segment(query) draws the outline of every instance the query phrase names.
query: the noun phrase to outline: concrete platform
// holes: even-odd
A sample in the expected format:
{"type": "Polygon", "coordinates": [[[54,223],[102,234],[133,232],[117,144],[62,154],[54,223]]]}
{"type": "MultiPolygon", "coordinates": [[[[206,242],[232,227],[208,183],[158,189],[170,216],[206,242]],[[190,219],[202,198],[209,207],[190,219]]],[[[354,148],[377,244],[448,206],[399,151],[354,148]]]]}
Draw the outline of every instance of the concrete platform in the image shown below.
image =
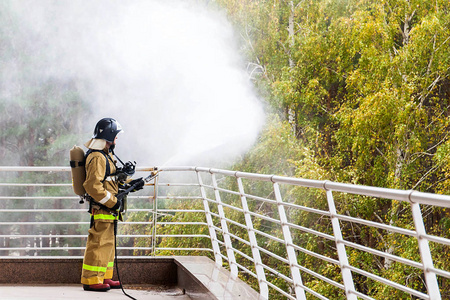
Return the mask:
{"type": "MultiPolygon", "coordinates": [[[[186,257],[178,256],[176,257],[120,258],[119,262],[120,276],[126,292],[133,297],[139,300],[152,299],[164,299],[225,300],[242,299],[249,300],[260,299],[260,295],[241,280],[232,276],[229,271],[218,265],[209,258],[192,256],[186,257]]],[[[14,258],[0,259],[0,299],[31,299],[35,300],[46,299],[106,299],[110,300],[119,299],[130,299],[120,290],[111,290],[107,292],[92,292],[84,291],[80,283],[82,259],[72,258],[25,258],[14,258]]],[[[118,280],[115,273],[113,280],[118,280]]]]}
{"type": "MultiPolygon", "coordinates": [[[[92,292],[84,291],[80,285],[50,285],[28,286],[6,286],[0,285],[0,299],[5,300],[48,300],[52,299],[77,300],[81,299],[86,300],[95,300],[99,299],[116,300],[124,300],[129,299],[120,289],[116,290],[111,290],[107,292],[92,292]]],[[[125,292],[131,296],[139,300],[190,300],[191,298],[180,289],[174,288],[163,290],[160,288],[146,288],[144,286],[142,290],[125,289],[125,292]]]]}

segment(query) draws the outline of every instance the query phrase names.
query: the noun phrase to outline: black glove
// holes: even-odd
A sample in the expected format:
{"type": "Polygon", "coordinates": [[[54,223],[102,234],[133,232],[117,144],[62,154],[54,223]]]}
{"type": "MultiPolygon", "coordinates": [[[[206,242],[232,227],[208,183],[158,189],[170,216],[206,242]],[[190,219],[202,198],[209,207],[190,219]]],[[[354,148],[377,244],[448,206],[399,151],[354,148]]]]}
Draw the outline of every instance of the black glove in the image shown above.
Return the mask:
{"type": "Polygon", "coordinates": [[[136,179],[131,181],[131,182],[128,183],[130,187],[134,185],[135,185],[134,189],[130,192],[135,192],[139,190],[143,189],[143,187],[145,184],[144,180],[141,178],[143,177],[136,179]]]}
{"type": "Polygon", "coordinates": [[[117,202],[112,208],[112,210],[120,211],[122,208],[124,199],[127,195],[127,193],[123,191],[120,191],[116,196],[117,202]]]}

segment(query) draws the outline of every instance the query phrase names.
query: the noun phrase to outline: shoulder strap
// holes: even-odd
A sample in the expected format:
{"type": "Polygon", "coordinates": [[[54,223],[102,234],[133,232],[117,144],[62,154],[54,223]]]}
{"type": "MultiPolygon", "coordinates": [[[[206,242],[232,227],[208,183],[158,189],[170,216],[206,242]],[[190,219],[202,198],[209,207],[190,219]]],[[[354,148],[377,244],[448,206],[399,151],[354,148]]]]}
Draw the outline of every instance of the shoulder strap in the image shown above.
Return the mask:
{"type": "Polygon", "coordinates": [[[102,153],[105,157],[106,161],[106,170],[104,178],[102,181],[103,182],[105,181],[107,177],[111,175],[110,172],[110,164],[109,160],[111,159],[104,151],[100,150],[89,149],[86,153],[85,156],[85,162],[89,154],[91,154],[93,152],[98,152],[102,153]]]}

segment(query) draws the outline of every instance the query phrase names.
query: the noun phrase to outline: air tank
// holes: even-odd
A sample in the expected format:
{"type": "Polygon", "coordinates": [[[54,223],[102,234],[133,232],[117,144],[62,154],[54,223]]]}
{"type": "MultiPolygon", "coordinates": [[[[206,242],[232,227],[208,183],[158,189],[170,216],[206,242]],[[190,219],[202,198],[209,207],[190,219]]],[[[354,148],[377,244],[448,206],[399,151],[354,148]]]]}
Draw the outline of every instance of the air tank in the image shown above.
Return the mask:
{"type": "Polygon", "coordinates": [[[70,151],[70,161],[72,177],[72,184],[75,194],[82,196],[86,193],[83,184],[86,178],[85,165],[84,157],[85,153],[82,148],[75,145],[70,151]]]}

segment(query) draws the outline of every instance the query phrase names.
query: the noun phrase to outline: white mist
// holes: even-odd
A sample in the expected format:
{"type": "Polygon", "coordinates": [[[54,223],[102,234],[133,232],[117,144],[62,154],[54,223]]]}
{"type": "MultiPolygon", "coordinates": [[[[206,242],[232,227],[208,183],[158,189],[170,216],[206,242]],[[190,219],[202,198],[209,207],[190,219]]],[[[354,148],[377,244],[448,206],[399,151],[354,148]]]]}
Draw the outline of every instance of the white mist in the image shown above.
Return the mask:
{"type": "Polygon", "coordinates": [[[185,164],[218,167],[231,163],[247,150],[253,144],[264,121],[264,114],[262,105],[255,95],[245,70],[245,64],[239,55],[234,31],[222,14],[194,1],[27,1],[10,1],[10,6],[28,28],[34,32],[36,53],[42,57],[38,72],[40,77],[75,78],[79,84],[79,91],[91,104],[93,112],[87,112],[87,126],[90,130],[81,144],[89,138],[98,119],[105,117],[115,117],[126,131],[120,135],[116,152],[122,160],[136,160],[139,165],[180,165],[185,164]]]}

